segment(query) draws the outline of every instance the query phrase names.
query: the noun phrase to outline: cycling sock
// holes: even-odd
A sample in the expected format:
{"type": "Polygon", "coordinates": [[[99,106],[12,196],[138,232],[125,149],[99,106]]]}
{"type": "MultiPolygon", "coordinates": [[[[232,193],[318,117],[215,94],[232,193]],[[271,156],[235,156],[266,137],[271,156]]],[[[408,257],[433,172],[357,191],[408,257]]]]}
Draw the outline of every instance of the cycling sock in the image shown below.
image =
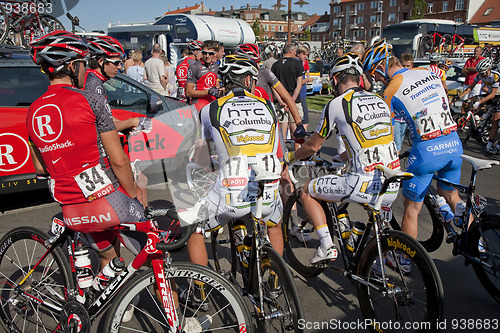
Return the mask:
{"type": "Polygon", "coordinates": [[[333,241],[330,234],[328,226],[325,224],[315,228],[315,229],[319,238],[320,238],[321,246],[323,249],[327,249],[333,246],[333,241]]]}

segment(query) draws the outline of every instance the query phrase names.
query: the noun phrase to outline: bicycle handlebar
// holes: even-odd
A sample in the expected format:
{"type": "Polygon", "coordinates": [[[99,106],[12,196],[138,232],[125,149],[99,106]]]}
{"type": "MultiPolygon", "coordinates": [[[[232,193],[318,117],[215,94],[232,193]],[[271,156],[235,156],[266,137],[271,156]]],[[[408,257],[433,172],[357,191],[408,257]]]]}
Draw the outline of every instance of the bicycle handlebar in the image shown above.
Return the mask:
{"type": "MultiPolygon", "coordinates": [[[[161,242],[157,243],[156,246],[157,249],[163,251],[172,251],[183,247],[193,233],[195,232],[197,225],[196,223],[184,226],[184,231],[182,235],[179,239],[174,242],[169,243],[161,242]]],[[[145,218],[151,219],[156,217],[160,217],[167,216],[175,220],[180,220],[175,207],[173,207],[166,209],[161,208],[155,209],[148,207],[145,210],[145,218]]]]}

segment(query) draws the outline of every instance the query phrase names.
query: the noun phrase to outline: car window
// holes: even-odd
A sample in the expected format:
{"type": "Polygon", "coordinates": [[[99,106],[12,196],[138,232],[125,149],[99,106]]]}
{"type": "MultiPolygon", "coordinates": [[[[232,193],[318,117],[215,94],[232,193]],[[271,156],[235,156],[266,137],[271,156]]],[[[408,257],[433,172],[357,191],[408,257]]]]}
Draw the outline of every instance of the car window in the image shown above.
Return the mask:
{"type": "Polygon", "coordinates": [[[45,93],[49,84],[49,81],[45,74],[42,73],[38,67],[2,67],[0,70],[0,106],[29,106],[39,97],[45,93]]]}
{"type": "Polygon", "coordinates": [[[310,68],[310,73],[314,73],[319,72],[318,65],[315,63],[309,62],[310,68]]]}
{"type": "Polygon", "coordinates": [[[108,102],[113,109],[125,109],[131,111],[137,111],[144,114],[146,113],[148,105],[148,96],[145,90],[143,90],[138,87],[116,77],[109,80],[104,83],[105,89],[107,90],[108,102]]]}

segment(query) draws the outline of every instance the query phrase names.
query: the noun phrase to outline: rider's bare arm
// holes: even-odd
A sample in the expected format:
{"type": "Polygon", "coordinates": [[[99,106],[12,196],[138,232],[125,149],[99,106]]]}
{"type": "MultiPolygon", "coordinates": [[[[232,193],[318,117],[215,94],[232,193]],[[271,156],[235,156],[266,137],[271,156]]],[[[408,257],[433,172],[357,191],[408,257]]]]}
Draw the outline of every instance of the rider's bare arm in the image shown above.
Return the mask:
{"type": "Polygon", "coordinates": [[[316,132],[314,132],[311,137],[307,139],[303,145],[295,152],[295,160],[299,160],[310,157],[318,151],[319,151],[326,138],[325,138],[321,136],[316,132]]]}
{"type": "Polygon", "coordinates": [[[38,175],[47,175],[49,174],[46,168],[40,153],[38,149],[35,145],[30,142],[30,151],[32,159],[33,164],[38,175]]]}
{"type": "Polygon", "coordinates": [[[273,87],[286,105],[287,105],[292,116],[293,117],[296,124],[301,124],[302,122],[301,118],[294,99],[290,95],[283,85],[283,84],[280,83],[273,87]]]}
{"type": "Polygon", "coordinates": [[[113,130],[105,133],[99,133],[105,150],[108,155],[111,167],[115,175],[121,186],[131,198],[137,197],[137,194],[132,172],[129,159],[122,147],[117,131],[113,130]]]}
{"type": "Polygon", "coordinates": [[[197,90],[194,83],[188,83],[190,82],[186,83],[186,95],[191,98],[199,98],[204,97],[208,95],[208,89],[201,90],[197,90]]]}

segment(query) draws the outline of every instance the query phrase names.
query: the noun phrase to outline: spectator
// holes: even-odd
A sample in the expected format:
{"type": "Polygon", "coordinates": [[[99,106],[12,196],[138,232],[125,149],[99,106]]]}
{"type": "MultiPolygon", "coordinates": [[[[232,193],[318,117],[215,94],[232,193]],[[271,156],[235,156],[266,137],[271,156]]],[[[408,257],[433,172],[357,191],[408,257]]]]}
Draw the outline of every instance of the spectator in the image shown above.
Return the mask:
{"type": "MultiPolygon", "coordinates": [[[[462,70],[462,74],[466,75],[464,85],[464,91],[472,85],[477,74],[476,66],[478,62],[486,58],[481,56],[482,50],[482,46],[477,46],[474,50],[474,54],[466,61],[464,66],[462,70]]],[[[464,95],[464,100],[467,100],[471,98],[480,94],[481,85],[477,83],[468,95],[464,95]]],[[[466,113],[466,107],[468,107],[468,103],[462,103],[462,113],[466,113]]]]}
{"type": "Polygon", "coordinates": [[[166,80],[167,84],[166,88],[168,96],[175,97],[177,96],[177,84],[175,72],[175,67],[171,65],[171,64],[166,56],[167,55],[164,55],[160,57],[161,59],[164,63],[164,67],[166,76],[166,80]]]}
{"type": "Polygon", "coordinates": [[[319,56],[320,55],[316,55],[314,58],[315,63],[317,64],[318,70],[320,74],[320,76],[322,76],[324,72],[324,63],[319,56]]]}
{"type": "MultiPolygon", "coordinates": [[[[372,91],[372,82],[370,78],[368,77],[363,73],[362,73],[360,78],[360,82],[359,86],[363,89],[367,91],[372,91]]],[[[362,43],[357,43],[351,47],[350,52],[354,53],[358,55],[361,60],[364,55],[365,51],[365,49],[362,43]]]]}
{"type": "Polygon", "coordinates": [[[142,52],[139,50],[135,50],[132,54],[130,59],[128,60],[132,60],[132,65],[128,67],[128,69],[126,72],[127,76],[128,76],[142,83],[144,83],[146,79],[145,74],[144,64],[142,61],[142,52]]]}
{"type": "Polygon", "coordinates": [[[271,69],[273,65],[277,60],[275,57],[275,56],[274,52],[270,52],[267,59],[263,62],[263,66],[268,68],[271,69]]]}
{"type": "Polygon", "coordinates": [[[168,95],[166,90],[167,84],[165,76],[165,69],[163,61],[159,58],[162,50],[159,44],[154,44],[152,51],[152,57],[146,61],[145,66],[145,71],[148,81],[147,85],[152,89],[163,95],[168,95]]]}
{"type": "Polygon", "coordinates": [[[403,67],[406,68],[413,68],[414,61],[413,57],[411,53],[403,53],[400,58],[400,62],[403,67]]]}
{"type": "Polygon", "coordinates": [[[307,94],[307,83],[313,81],[313,79],[310,75],[310,67],[308,61],[309,51],[305,46],[300,46],[297,50],[297,59],[302,63],[304,70],[304,74],[302,82],[302,86],[299,94],[303,111],[303,115],[302,122],[306,131],[309,123],[308,110],[306,98],[307,94]]]}
{"type": "Polygon", "coordinates": [[[338,49],[337,47],[336,53],[337,57],[340,57],[344,55],[344,49],[340,47],[338,49]]]}
{"type": "Polygon", "coordinates": [[[218,46],[216,50],[215,56],[214,57],[214,61],[218,64],[216,65],[220,65],[222,59],[224,58],[225,54],[224,44],[222,42],[218,42],[218,46]]]}
{"type": "MultiPolygon", "coordinates": [[[[283,50],[284,54],[283,58],[275,62],[272,67],[272,71],[280,81],[291,96],[295,102],[300,116],[303,117],[303,111],[300,98],[300,90],[302,86],[302,76],[304,72],[304,68],[298,59],[294,59],[296,55],[296,46],[292,44],[286,44],[283,50]]],[[[289,122],[291,133],[295,132],[296,124],[293,117],[287,116],[283,121],[282,131],[284,131],[284,135],[286,138],[287,124],[289,122]]]]}

